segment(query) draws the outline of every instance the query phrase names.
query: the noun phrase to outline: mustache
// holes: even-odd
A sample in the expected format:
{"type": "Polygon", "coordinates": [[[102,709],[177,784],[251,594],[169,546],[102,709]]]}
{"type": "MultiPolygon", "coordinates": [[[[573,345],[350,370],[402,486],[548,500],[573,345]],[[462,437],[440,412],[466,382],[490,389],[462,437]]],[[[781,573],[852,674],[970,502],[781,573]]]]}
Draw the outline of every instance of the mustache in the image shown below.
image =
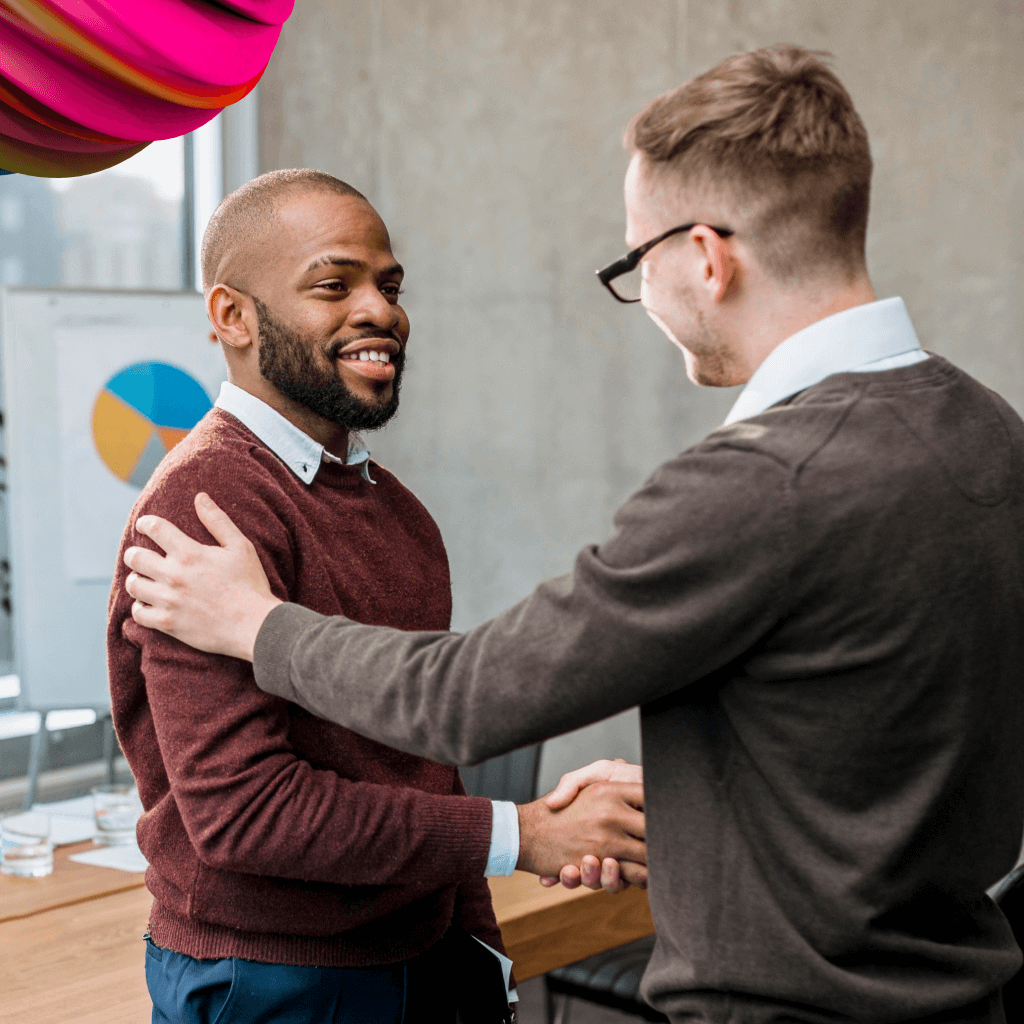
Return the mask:
{"type": "Polygon", "coordinates": [[[335,342],[330,349],[330,358],[335,359],[340,355],[343,349],[354,342],[363,340],[374,339],[394,341],[399,347],[399,353],[393,359],[404,360],[405,347],[399,336],[393,331],[387,331],[379,329],[368,329],[353,336],[335,342]]]}

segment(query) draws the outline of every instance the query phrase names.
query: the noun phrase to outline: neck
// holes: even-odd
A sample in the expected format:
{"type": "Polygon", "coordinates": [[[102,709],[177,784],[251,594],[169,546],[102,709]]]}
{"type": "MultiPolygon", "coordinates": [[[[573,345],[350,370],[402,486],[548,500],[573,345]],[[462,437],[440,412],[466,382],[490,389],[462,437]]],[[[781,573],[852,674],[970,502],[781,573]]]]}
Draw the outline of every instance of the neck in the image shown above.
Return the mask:
{"type": "Polygon", "coordinates": [[[748,380],[774,349],[789,337],[827,317],[851,308],[876,301],[876,294],[866,276],[839,287],[834,285],[822,287],[820,291],[794,293],[768,289],[761,300],[751,303],[747,309],[747,315],[740,318],[746,322],[737,324],[742,341],[742,353],[748,380]]]}
{"type": "Polygon", "coordinates": [[[235,374],[229,365],[228,378],[230,382],[264,402],[333,455],[345,460],[348,450],[348,432],[347,428],[318,416],[306,407],[287,397],[261,376],[253,379],[235,374]]]}

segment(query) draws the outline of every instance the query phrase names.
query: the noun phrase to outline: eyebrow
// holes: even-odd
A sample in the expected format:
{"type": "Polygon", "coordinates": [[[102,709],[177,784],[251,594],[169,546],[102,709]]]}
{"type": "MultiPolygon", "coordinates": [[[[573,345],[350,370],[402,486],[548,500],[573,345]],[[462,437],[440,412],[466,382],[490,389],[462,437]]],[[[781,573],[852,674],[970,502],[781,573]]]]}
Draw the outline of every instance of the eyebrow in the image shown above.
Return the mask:
{"type": "MultiPolygon", "coordinates": [[[[325,266],[353,267],[359,269],[367,270],[367,264],[363,261],[338,255],[324,255],[311,262],[307,268],[307,273],[312,272],[325,266]]],[[[396,263],[384,269],[382,276],[404,275],[404,269],[400,264],[396,263]]]]}

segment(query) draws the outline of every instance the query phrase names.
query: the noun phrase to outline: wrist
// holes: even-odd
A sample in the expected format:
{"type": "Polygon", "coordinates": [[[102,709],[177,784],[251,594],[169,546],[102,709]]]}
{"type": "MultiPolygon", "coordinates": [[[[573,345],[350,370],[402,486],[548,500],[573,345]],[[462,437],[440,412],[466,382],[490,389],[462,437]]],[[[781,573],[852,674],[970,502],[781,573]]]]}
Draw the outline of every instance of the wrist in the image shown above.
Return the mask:
{"type": "Polygon", "coordinates": [[[274,596],[270,595],[256,604],[244,622],[239,640],[239,652],[234,652],[235,656],[250,662],[254,662],[254,648],[259,633],[269,613],[284,602],[274,596]]]}
{"type": "Polygon", "coordinates": [[[519,850],[516,865],[517,870],[524,871],[535,874],[543,874],[538,865],[537,850],[537,841],[539,834],[539,825],[537,812],[539,804],[543,806],[543,801],[535,801],[529,804],[516,805],[519,829],[519,850]]]}

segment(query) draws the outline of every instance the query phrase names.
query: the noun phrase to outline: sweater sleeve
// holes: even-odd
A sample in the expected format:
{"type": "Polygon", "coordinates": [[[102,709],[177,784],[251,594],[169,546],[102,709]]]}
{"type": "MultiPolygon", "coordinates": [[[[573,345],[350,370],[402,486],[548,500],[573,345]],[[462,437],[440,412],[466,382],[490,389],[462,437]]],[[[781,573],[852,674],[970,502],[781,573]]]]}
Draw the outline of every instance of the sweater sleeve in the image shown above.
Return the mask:
{"type": "MultiPolygon", "coordinates": [[[[463,880],[459,885],[453,921],[465,930],[499,951],[505,953],[501,934],[493,909],[489,885],[481,873],[479,877],[463,880]]],[[[460,797],[465,797],[466,792],[458,772],[455,772],[454,793],[460,797]]]]}
{"type": "Polygon", "coordinates": [[[380,742],[446,763],[472,764],[662,697],[703,678],[745,652],[777,622],[791,564],[791,471],[769,454],[708,442],[666,463],[616,515],[616,534],[605,544],[582,550],[571,574],[542,584],[524,601],[468,633],[408,633],[322,616],[294,605],[280,605],[268,617],[257,638],[254,665],[258,685],[380,742]]]}
{"type": "MultiPolygon", "coordinates": [[[[285,700],[262,693],[254,683],[251,666],[239,660],[199,653],[164,635],[139,627],[130,616],[130,598],[117,597],[123,637],[137,648],[160,753],[171,792],[187,834],[201,862],[211,867],[247,873],[351,885],[402,885],[430,889],[484,876],[491,825],[491,802],[482,799],[351,780],[299,757],[289,742],[289,712],[285,700]]],[[[222,469],[220,473],[192,473],[161,489],[136,511],[169,517],[194,538],[211,542],[190,506],[161,495],[207,491],[244,527],[259,553],[275,594],[286,597],[294,568],[290,536],[258,485],[239,488],[222,469]]],[[[132,532],[127,543],[150,545],[142,535],[132,532]]]]}

